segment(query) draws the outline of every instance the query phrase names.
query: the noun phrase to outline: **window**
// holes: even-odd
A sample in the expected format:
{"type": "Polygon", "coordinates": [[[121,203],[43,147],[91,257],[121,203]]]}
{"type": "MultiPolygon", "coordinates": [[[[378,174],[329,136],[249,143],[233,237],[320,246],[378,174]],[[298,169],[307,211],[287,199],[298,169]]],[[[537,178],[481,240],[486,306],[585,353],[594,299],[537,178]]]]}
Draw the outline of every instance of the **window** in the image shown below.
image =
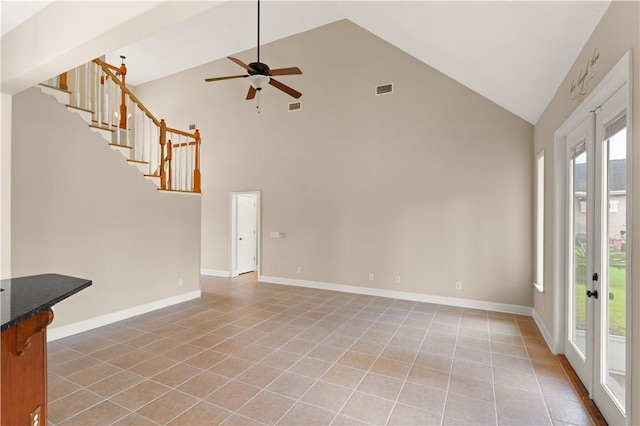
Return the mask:
{"type": "Polygon", "coordinates": [[[543,292],[544,288],[544,199],[544,186],[545,182],[544,175],[544,150],[537,157],[535,171],[535,196],[534,205],[535,211],[534,218],[535,224],[534,233],[535,255],[534,284],[538,291],[543,292]]]}

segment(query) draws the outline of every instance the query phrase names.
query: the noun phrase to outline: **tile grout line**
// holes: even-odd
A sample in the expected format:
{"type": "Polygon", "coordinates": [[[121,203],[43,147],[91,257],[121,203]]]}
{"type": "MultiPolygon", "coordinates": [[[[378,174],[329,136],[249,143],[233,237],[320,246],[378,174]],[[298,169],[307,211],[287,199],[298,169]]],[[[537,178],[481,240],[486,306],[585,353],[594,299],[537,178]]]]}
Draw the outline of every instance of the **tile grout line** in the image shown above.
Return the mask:
{"type": "Polygon", "coordinates": [[[552,425],[553,423],[553,419],[550,412],[546,399],[542,390],[539,379],[529,352],[529,348],[527,347],[526,342],[521,330],[519,323],[518,323],[518,329],[520,337],[522,340],[526,354],[534,374],[535,379],[538,390],[544,406],[547,417],[552,425]]]}
{"type": "MultiPolygon", "coordinates": [[[[394,307],[395,300],[389,299],[390,303],[382,305],[376,305],[378,301],[386,300],[388,298],[373,297],[369,296],[365,298],[359,295],[352,295],[347,300],[342,293],[326,292],[308,292],[292,295],[286,291],[274,292],[266,291],[261,294],[243,302],[242,300],[229,297],[218,298],[213,304],[211,300],[206,300],[205,303],[190,303],[187,308],[189,312],[183,321],[185,325],[163,320],[156,315],[136,322],[140,329],[132,326],[123,326],[138,331],[143,336],[148,334],[155,335],[155,331],[166,328],[170,331],[170,325],[176,325],[183,329],[193,329],[187,324],[193,324],[193,317],[202,316],[202,320],[216,325],[215,321],[220,320],[220,326],[210,331],[202,329],[202,335],[208,334],[233,324],[243,329],[229,336],[220,336],[225,338],[215,344],[217,345],[235,339],[239,335],[253,329],[263,331],[266,335],[254,340],[246,339],[236,339],[244,345],[240,350],[229,349],[230,353],[219,352],[214,350],[215,345],[204,347],[197,345],[200,350],[183,360],[175,360],[169,357],[165,357],[173,362],[173,365],[154,373],[153,377],[181,364],[198,370],[197,374],[183,381],[175,386],[168,386],[140,374],[128,370],[147,361],[142,361],[127,368],[123,368],[109,362],[109,361],[118,357],[113,357],[106,360],[96,357],[96,353],[121,344],[129,345],[124,342],[114,340],[108,337],[102,337],[93,333],[84,338],[77,339],[78,344],[85,344],[92,338],[96,337],[109,340],[114,343],[105,348],[94,351],[89,354],[76,350],[71,346],[61,345],[67,349],[72,350],[84,356],[97,360],[100,364],[104,364],[116,367],[120,370],[86,386],[80,385],[67,377],[82,372],[94,367],[93,365],[65,376],[55,373],[60,379],[81,386],[77,390],[49,402],[56,402],[65,397],[73,394],[81,390],[85,390],[101,398],[99,402],[63,420],[64,422],[88,410],[105,401],[110,402],[126,410],[126,414],[115,422],[120,421],[173,390],[193,398],[197,401],[185,409],[167,422],[174,421],[200,403],[204,402],[225,410],[230,413],[221,423],[236,415],[247,419],[251,418],[238,412],[258,395],[265,391],[294,400],[293,404],[282,414],[278,421],[282,421],[295,406],[300,402],[326,410],[325,408],[302,400],[317,383],[321,382],[329,370],[337,365],[346,368],[353,368],[364,373],[355,386],[347,385],[340,380],[340,384],[332,383],[333,385],[350,390],[349,395],[334,415],[332,423],[336,422],[339,416],[345,416],[345,420],[352,419],[357,423],[358,419],[346,414],[341,413],[355,394],[359,392],[392,402],[391,407],[386,419],[387,424],[399,403],[400,395],[407,385],[408,379],[422,348],[428,340],[429,332],[432,328],[438,313],[447,311],[437,304],[436,309],[432,314],[428,327],[424,331],[420,343],[411,362],[400,361],[396,359],[389,360],[408,365],[409,369],[406,374],[396,397],[392,399],[359,389],[366,377],[371,374],[376,362],[383,358],[384,351],[391,347],[396,348],[400,347],[391,344],[396,337],[409,338],[415,339],[415,334],[405,332],[403,327],[420,328],[412,326],[408,323],[413,312],[420,313],[415,309],[423,304],[414,302],[409,309],[406,304],[399,304],[394,307]],[[224,382],[202,397],[201,397],[176,389],[199,375],[206,373],[217,374],[208,369],[185,363],[191,359],[210,350],[225,355],[222,359],[212,364],[209,368],[230,359],[238,359],[253,363],[230,378],[222,374],[218,375],[224,378],[224,382]],[[328,367],[316,378],[303,375],[314,380],[312,385],[296,399],[267,388],[286,373],[301,374],[291,370],[305,358],[320,361],[327,363],[328,367]],[[280,350],[299,357],[294,363],[285,368],[273,379],[264,385],[258,386],[237,378],[254,366],[260,365],[281,370],[280,367],[272,367],[262,363],[267,358],[280,350]],[[235,410],[231,410],[204,399],[234,380],[260,388],[259,392],[235,410]],[[130,410],[112,401],[110,399],[126,391],[147,380],[168,387],[167,391],[134,410],[130,410]],[[89,389],[89,387],[125,372],[142,379],[142,381],[122,389],[109,398],[105,398],[89,389]],[[322,358],[316,358],[309,355],[333,336],[351,340],[348,346],[324,345],[330,348],[342,351],[340,356],[332,362],[322,358]],[[374,358],[366,371],[343,364],[337,364],[341,357],[349,353],[365,354],[374,358]],[[283,347],[289,343],[305,337],[301,335],[309,332],[309,337],[315,344],[303,353],[286,351],[283,347]],[[361,338],[365,333],[372,331],[377,324],[387,324],[395,327],[392,333],[381,328],[377,331],[390,335],[383,345],[379,339],[371,340],[361,338]],[[257,345],[270,350],[256,360],[240,357],[235,354],[252,345],[257,345]],[[274,347],[257,343],[261,338],[272,334],[276,334],[279,329],[286,332],[280,335],[287,338],[285,342],[274,347]],[[398,309],[403,313],[401,322],[379,322],[384,315],[394,309],[398,309]],[[319,327],[315,330],[323,334],[323,338],[318,341],[312,332],[315,326],[323,322],[323,320],[334,315],[338,317],[332,319],[327,328],[319,327]],[[353,333],[339,334],[339,330],[344,327],[355,327],[361,331],[357,337],[353,333]],[[379,345],[369,347],[365,345],[357,350],[352,349],[357,342],[364,342],[379,345]],[[238,323],[249,318],[260,321],[247,327],[238,323]],[[256,328],[262,324],[271,323],[278,326],[272,330],[256,328]],[[370,323],[364,328],[357,324],[348,324],[354,320],[365,320],[370,323]],[[272,318],[283,315],[282,320],[286,319],[290,310],[291,318],[286,321],[273,321],[272,318]],[[379,347],[383,348],[376,355],[368,352],[360,352],[360,349],[370,351],[379,347]],[[296,320],[300,320],[305,325],[301,329],[295,331],[296,320]],[[305,308],[299,306],[314,304],[312,310],[307,306],[308,313],[301,313],[305,308]],[[317,315],[322,314],[321,318],[306,315],[310,312],[316,312],[317,315]],[[264,307],[260,307],[261,299],[270,301],[264,307]],[[212,309],[216,309],[215,318],[207,313],[212,309]],[[355,302],[354,309],[346,309],[350,304],[355,302]],[[156,322],[156,328],[150,330],[149,326],[156,322]],[[222,304],[221,299],[232,303],[222,304]],[[377,318],[372,319],[371,315],[375,313],[377,318]],[[374,306],[376,310],[366,311],[374,306]],[[291,304],[291,308],[287,308],[287,304],[291,304]],[[364,317],[363,313],[370,314],[364,317]],[[278,308],[282,311],[272,310],[278,308]],[[333,294],[329,299],[328,294],[333,294]],[[332,310],[325,311],[328,307],[332,310]],[[239,318],[233,316],[239,314],[239,318]],[[291,334],[294,330],[296,334],[291,334]]],[[[500,347],[498,351],[494,354],[493,347],[494,340],[491,331],[492,317],[484,311],[489,331],[488,339],[494,404],[496,424],[498,420],[495,368],[493,364],[495,355],[519,357],[511,354],[508,349],[500,347]],[[503,353],[506,349],[507,353],[503,353]]],[[[456,335],[447,384],[445,399],[442,415],[441,424],[445,423],[444,417],[450,390],[456,353],[459,349],[458,345],[462,340],[461,332],[465,315],[465,309],[457,310],[456,335]]],[[[514,315],[510,315],[509,319],[516,324],[519,340],[524,343],[524,347],[529,365],[533,367],[533,361],[531,357],[531,348],[527,347],[525,337],[522,333],[521,325],[527,325],[514,315]]],[[[543,394],[540,379],[534,368],[533,370],[539,394],[542,396],[548,419],[551,419],[548,406],[543,394]]],[[[180,316],[181,311],[177,308],[167,312],[167,317],[175,318],[180,316]]],[[[177,340],[178,331],[168,335],[156,335],[163,339],[177,340]]],[[[395,370],[389,370],[390,377],[386,373],[375,373],[387,377],[399,380],[395,370]]],[[[154,343],[150,343],[140,347],[131,346],[133,350],[142,350],[154,343]]],[[[202,336],[198,336],[181,343],[186,345],[202,336]]],[[[509,341],[496,340],[495,343],[512,345],[509,341]]],[[[157,356],[162,356],[173,349],[170,349],[157,356]]],[[[143,417],[156,425],[156,421],[143,417]]],[[[331,351],[327,354],[317,354],[320,356],[331,355],[331,351]]],[[[372,339],[377,336],[371,334],[372,339]]],[[[369,413],[362,413],[363,417],[369,413]]],[[[475,346],[469,346],[470,350],[475,346]]],[[[343,344],[348,342],[344,339],[343,344]]],[[[189,334],[195,336],[194,332],[189,334]]]]}
{"type": "MultiPolygon", "coordinates": [[[[410,366],[409,370],[406,374],[401,387],[396,397],[391,410],[388,415],[385,424],[389,424],[389,423],[397,405],[401,394],[405,387],[409,376],[415,364],[416,359],[420,353],[420,350],[423,346],[426,339],[428,335],[429,330],[434,321],[438,309],[437,307],[432,316],[428,326],[425,330],[421,342],[420,347],[414,356],[410,366]]],[[[406,317],[403,323],[406,322],[406,317]]],[[[442,425],[442,419],[441,422],[442,425]]]]}
{"type": "MultiPolygon", "coordinates": [[[[276,424],[284,418],[288,413],[298,402],[307,403],[301,399],[319,382],[327,371],[337,364],[337,362],[340,358],[338,360],[334,361],[331,365],[326,371],[315,380],[314,384],[309,387],[296,401],[278,420],[276,424]]],[[[328,336],[317,344],[312,349],[307,352],[307,354],[313,351],[317,347],[336,333],[337,330],[344,326],[346,322],[353,319],[367,307],[371,305],[377,298],[373,298],[373,299],[350,317],[349,316],[349,320],[345,321],[328,336]]],[[[347,353],[350,348],[355,344],[358,339],[355,339],[348,347],[344,349],[342,356],[347,353]]],[[[342,407],[336,412],[336,414],[330,423],[333,423],[340,414],[342,407]]],[[[368,331],[375,322],[376,321],[372,321],[372,324],[364,330],[368,331]]],[[[351,397],[351,394],[347,399],[343,405],[344,406],[348,401],[351,397]]],[[[297,362],[288,368],[287,371],[294,365],[298,363],[297,362]]],[[[328,411],[330,411],[323,407],[318,407],[328,411]]],[[[378,314],[378,318],[382,316],[382,314],[378,314]]],[[[310,405],[317,406],[314,404],[308,404],[310,405]]],[[[366,376],[366,372],[363,377],[366,376]]],[[[345,306],[343,304],[341,307],[345,306]]],[[[333,311],[334,313],[337,309],[333,311]]],[[[360,336],[362,336],[363,332],[360,336]]],[[[351,393],[355,392],[355,390],[351,393]]]]}
{"type": "MultiPolygon", "coordinates": [[[[322,343],[335,333],[335,329],[330,335],[326,337],[315,345],[313,347],[303,354],[296,353],[296,355],[300,356],[300,359],[290,366],[279,375],[271,381],[262,387],[261,391],[272,392],[267,390],[267,387],[270,385],[287,372],[289,372],[291,368],[297,364],[306,356],[322,343]]],[[[301,402],[301,398],[319,381],[322,376],[322,374],[307,391],[300,397],[296,401],[278,420],[276,423],[283,419],[286,415],[293,407],[297,402],[301,402]]],[[[259,392],[251,398],[238,408],[235,412],[240,415],[239,411],[250,402],[256,398],[261,392],[259,392]]],[[[308,330],[311,327],[305,327],[305,329],[301,331],[289,340],[290,341],[301,334],[308,330]]],[[[351,316],[348,320],[352,319],[365,308],[363,307],[351,316]]],[[[339,308],[337,308],[330,312],[336,312],[339,308]]],[[[278,347],[278,349],[285,345],[286,343],[278,347]]],[[[341,303],[340,308],[345,305],[341,303]]],[[[335,296],[330,299],[329,300],[335,299],[335,296]]],[[[341,327],[345,324],[342,322],[341,327]]],[[[369,306],[370,303],[364,306],[369,306]]],[[[331,366],[335,365],[335,361],[333,365],[331,366]]],[[[292,399],[294,398],[286,397],[292,399]]]]}

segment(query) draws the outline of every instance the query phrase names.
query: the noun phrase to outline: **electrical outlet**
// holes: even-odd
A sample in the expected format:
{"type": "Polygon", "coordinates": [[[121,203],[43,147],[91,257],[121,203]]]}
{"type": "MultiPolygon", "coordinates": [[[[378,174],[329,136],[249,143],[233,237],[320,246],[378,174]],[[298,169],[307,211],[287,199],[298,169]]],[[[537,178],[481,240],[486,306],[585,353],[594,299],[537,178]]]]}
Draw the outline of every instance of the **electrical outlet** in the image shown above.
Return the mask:
{"type": "Polygon", "coordinates": [[[41,407],[37,405],[36,409],[33,410],[30,415],[30,426],[40,426],[41,412],[41,407]]]}
{"type": "Polygon", "coordinates": [[[302,272],[302,267],[300,266],[298,266],[297,270],[298,274],[301,274],[302,272]]]}
{"type": "Polygon", "coordinates": [[[184,283],[183,284],[183,280],[181,277],[178,281],[178,286],[181,287],[182,287],[184,283]]]}
{"type": "Polygon", "coordinates": [[[460,282],[456,282],[456,290],[461,290],[462,288],[462,283],[460,282]]]}
{"type": "Polygon", "coordinates": [[[396,276],[395,278],[395,282],[396,284],[400,284],[400,276],[396,276]]]}
{"type": "Polygon", "coordinates": [[[373,281],[374,279],[374,273],[369,273],[369,280],[373,281]]]}

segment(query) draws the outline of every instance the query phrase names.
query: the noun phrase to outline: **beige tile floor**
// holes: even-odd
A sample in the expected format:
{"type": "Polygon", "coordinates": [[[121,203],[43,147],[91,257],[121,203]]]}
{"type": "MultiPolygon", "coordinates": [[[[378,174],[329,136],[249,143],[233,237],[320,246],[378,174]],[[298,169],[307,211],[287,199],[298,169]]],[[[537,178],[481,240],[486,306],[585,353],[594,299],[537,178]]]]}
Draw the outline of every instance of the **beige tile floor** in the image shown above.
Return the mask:
{"type": "Polygon", "coordinates": [[[210,425],[214,424],[237,425],[352,425],[367,424],[422,425],[510,424],[514,425],[591,424],[558,361],[548,350],[531,317],[327,291],[257,283],[253,273],[233,279],[202,277],[202,298],[49,343],[49,422],[53,425],[210,425]]]}

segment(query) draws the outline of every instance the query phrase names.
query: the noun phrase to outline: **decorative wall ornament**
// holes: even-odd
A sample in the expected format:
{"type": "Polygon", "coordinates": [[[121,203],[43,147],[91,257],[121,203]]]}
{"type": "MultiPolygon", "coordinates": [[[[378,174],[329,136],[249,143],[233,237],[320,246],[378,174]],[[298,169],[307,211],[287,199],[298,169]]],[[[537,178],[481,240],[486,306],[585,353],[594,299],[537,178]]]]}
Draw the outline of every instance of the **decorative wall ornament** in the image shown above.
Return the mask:
{"type": "Polygon", "coordinates": [[[573,80],[570,87],[570,93],[572,100],[576,100],[580,101],[585,98],[588,92],[591,79],[595,76],[597,69],[597,64],[600,54],[595,48],[591,58],[587,60],[585,68],[580,71],[577,82],[573,80]]]}

